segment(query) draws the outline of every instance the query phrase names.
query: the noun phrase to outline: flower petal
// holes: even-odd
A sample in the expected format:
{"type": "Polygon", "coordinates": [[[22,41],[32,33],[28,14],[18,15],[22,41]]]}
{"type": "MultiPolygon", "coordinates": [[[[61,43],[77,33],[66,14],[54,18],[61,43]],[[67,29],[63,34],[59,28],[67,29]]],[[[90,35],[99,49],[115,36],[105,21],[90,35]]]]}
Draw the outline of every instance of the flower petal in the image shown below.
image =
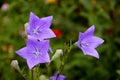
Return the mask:
{"type": "Polygon", "coordinates": [[[39,36],[40,41],[41,40],[51,38],[57,37],[56,36],[52,30],[48,28],[43,30],[42,31],[40,35],[39,36]]]}
{"type": "Polygon", "coordinates": [[[30,56],[29,51],[27,48],[28,47],[25,47],[21,49],[16,51],[17,54],[23,58],[26,59],[30,56]]]}
{"type": "Polygon", "coordinates": [[[37,60],[33,57],[34,58],[27,59],[27,64],[30,70],[31,69],[34,67],[34,66],[39,64],[39,61],[37,60]]]}
{"type": "Polygon", "coordinates": [[[28,56],[30,53],[32,55],[26,58],[29,69],[33,69],[31,68],[33,67],[39,64],[39,63],[43,63],[50,62],[49,53],[48,55],[48,50],[50,46],[49,45],[49,40],[38,41],[35,39],[30,39],[32,38],[28,39],[27,44],[27,49],[28,47],[29,54],[27,52],[28,56]],[[41,53],[38,55],[36,55],[31,52],[37,51],[35,50],[37,50],[41,53]]]}
{"type": "Polygon", "coordinates": [[[47,16],[49,17],[40,18],[41,20],[45,22],[45,24],[41,27],[45,28],[49,28],[52,22],[53,16],[47,16]]]}
{"type": "Polygon", "coordinates": [[[40,21],[40,18],[35,15],[35,14],[31,12],[30,14],[29,23],[29,27],[34,29],[34,28],[39,26],[43,24],[44,23],[41,19],[40,21]]]}
{"type": "Polygon", "coordinates": [[[52,22],[53,17],[51,16],[46,17],[42,18],[37,17],[34,13],[31,12],[30,15],[28,26],[26,30],[26,31],[28,34],[28,36],[36,39],[42,40],[50,38],[56,37],[53,31],[49,28],[52,22]]]}
{"type": "Polygon", "coordinates": [[[35,15],[35,14],[31,12],[30,15],[28,27],[27,26],[26,32],[28,32],[28,34],[32,34],[32,32],[36,27],[40,27],[45,24],[45,22],[41,20],[40,19],[40,18],[35,15]]]}
{"type": "Polygon", "coordinates": [[[83,41],[82,39],[82,43],[86,44],[88,47],[95,48],[97,47],[104,42],[104,40],[98,37],[94,36],[92,37],[86,37],[83,41]]]}
{"type": "Polygon", "coordinates": [[[95,28],[93,24],[91,27],[87,29],[84,33],[84,36],[88,36],[89,35],[93,36],[95,28]]]}
{"type": "Polygon", "coordinates": [[[40,41],[38,45],[39,46],[39,50],[43,53],[47,53],[48,52],[50,47],[49,42],[49,40],[42,40],[44,41],[40,41]]]}
{"type": "Polygon", "coordinates": [[[99,58],[99,55],[97,51],[93,48],[87,48],[89,47],[85,48],[81,48],[83,52],[85,55],[89,55],[94,57],[99,58]]]}
{"type": "Polygon", "coordinates": [[[78,40],[79,38],[78,43],[82,41],[83,40],[85,36],[84,37],[84,33],[80,32],[79,31],[79,36],[78,40]]]}
{"type": "Polygon", "coordinates": [[[38,40],[33,38],[32,40],[31,37],[29,37],[27,42],[27,46],[28,50],[32,52],[37,50],[35,49],[38,49],[41,53],[45,53],[48,52],[49,48],[50,48],[49,41],[50,40],[46,40],[38,41],[38,40]],[[30,38],[30,39],[29,40],[29,38],[30,38]]]}
{"type": "Polygon", "coordinates": [[[94,34],[94,32],[95,28],[93,24],[92,26],[83,33],[81,31],[79,34],[79,39],[80,41],[87,37],[93,36],[94,34]]]}
{"type": "Polygon", "coordinates": [[[49,80],[56,80],[57,76],[58,76],[58,80],[65,80],[66,76],[60,74],[59,77],[57,72],[56,74],[55,72],[54,76],[50,77],[49,80]]]}
{"type": "Polygon", "coordinates": [[[30,37],[28,37],[27,44],[28,45],[26,45],[29,50],[29,51],[33,52],[32,51],[36,50],[37,45],[36,47],[37,44],[37,40],[30,37]]]}
{"type": "Polygon", "coordinates": [[[39,54],[41,55],[37,57],[31,56],[31,57],[27,59],[27,64],[29,68],[30,69],[31,69],[35,66],[41,63],[51,62],[50,61],[50,59],[48,53],[43,53],[45,54],[39,54]]]}

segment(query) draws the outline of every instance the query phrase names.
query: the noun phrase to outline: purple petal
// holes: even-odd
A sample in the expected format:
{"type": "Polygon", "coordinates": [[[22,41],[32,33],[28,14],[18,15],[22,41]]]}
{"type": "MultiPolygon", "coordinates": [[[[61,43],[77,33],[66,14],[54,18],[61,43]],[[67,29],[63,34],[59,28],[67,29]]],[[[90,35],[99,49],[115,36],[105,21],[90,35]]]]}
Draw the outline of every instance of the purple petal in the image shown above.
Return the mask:
{"type": "Polygon", "coordinates": [[[91,27],[87,29],[84,33],[84,36],[89,36],[87,35],[93,36],[94,34],[94,32],[95,28],[93,24],[91,27]]]}
{"type": "Polygon", "coordinates": [[[92,36],[94,37],[87,37],[81,42],[87,45],[88,47],[95,48],[97,47],[104,42],[104,40],[98,37],[92,36]]]}
{"type": "Polygon", "coordinates": [[[26,32],[27,32],[29,37],[35,38],[41,40],[42,40],[55,37],[55,35],[53,31],[49,28],[52,22],[53,17],[51,16],[46,17],[42,18],[37,17],[34,13],[31,12],[30,15],[29,24],[26,30],[26,32]]]}
{"type": "Polygon", "coordinates": [[[36,47],[37,43],[37,40],[30,37],[28,37],[27,43],[26,47],[27,45],[28,50],[32,52],[33,51],[35,50],[37,46],[36,47]]]}
{"type": "Polygon", "coordinates": [[[83,48],[84,47],[81,48],[83,52],[85,55],[89,55],[94,57],[99,58],[99,55],[97,51],[93,48],[87,48],[89,47],[83,48]]]}
{"type": "Polygon", "coordinates": [[[40,41],[36,39],[29,37],[28,36],[27,47],[30,49],[35,50],[37,48],[41,51],[43,51],[43,54],[45,50],[47,52],[50,46],[49,44],[49,40],[44,40],[40,41]]]}
{"type": "Polygon", "coordinates": [[[32,52],[33,51],[37,49],[43,53],[45,52],[49,52],[48,51],[50,47],[49,42],[49,40],[44,40],[40,41],[36,39],[29,37],[28,36],[27,46],[28,50],[32,52]]]}
{"type": "MultiPolygon", "coordinates": [[[[65,80],[66,76],[62,75],[59,75],[58,78],[58,80],[65,80]]],[[[50,77],[50,79],[48,80],[56,80],[58,73],[54,74],[54,76],[50,77]]]]}
{"type": "Polygon", "coordinates": [[[87,37],[93,36],[94,34],[94,32],[95,28],[93,24],[92,26],[83,33],[81,31],[79,34],[79,39],[80,41],[87,37]]]}
{"type": "Polygon", "coordinates": [[[45,63],[50,62],[50,58],[48,53],[46,52],[47,53],[43,53],[43,54],[39,56],[38,61],[39,59],[39,63],[45,63]]]}
{"type": "Polygon", "coordinates": [[[56,36],[52,30],[48,28],[46,29],[44,29],[41,33],[39,37],[40,40],[51,38],[57,37],[56,36]]]}
{"type": "Polygon", "coordinates": [[[31,56],[29,53],[29,49],[28,51],[27,47],[25,47],[21,49],[16,51],[17,54],[23,58],[26,59],[30,56],[31,56]]]}
{"type": "Polygon", "coordinates": [[[27,59],[27,64],[29,68],[30,69],[31,69],[35,66],[39,64],[39,61],[34,58],[35,57],[31,57],[33,58],[27,59]]]}
{"type": "Polygon", "coordinates": [[[41,27],[45,28],[43,27],[48,28],[49,28],[52,22],[53,16],[47,16],[49,17],[40,18],[41,20],[45,22],[45,24],[41,27]]]}
{"type": "Polygon", "coordinates": [[[49,40],[38,41],[35,39],[30,39],[32,38],[28,39],[27,43],[27,47],[29,51],[32,51],[30,52],[31,56],[27,57],[27,62],[29,69],[33,69],[31,68],[33,67],[39,64],[39,63],[43,63],[50,62],[50,59],[48,54],[49,44],[49,40]],[[41,53],[38,55],[32,53],[36,51],[37,50],[41,53]]]}
{"type": "Polygon", "coordinates": [[[43,40],[45,41],[40,41],[38,45],[41,52],[44,53],[48,52],[50,47],[49,42],[49,40],[43,40]],[[40,46],[39,47],[39,45],[40,45],[40,46]]]}
{"type": "Polygon", "coordinates": [[[79,32],[79,39],[78,43],[82,43],[80,42],[85,38],[84,33],[80,32],[79,32]]]}
{"type": "Polygon", "coordinates": [[[27,64],[29,68],[30,69],[31,69],[35,66],[41,63],[45,63],[50,62],[50,59],[48,53],[44,53],[42,54],[41,54],[37,57],[38,56],[34,57],[36,56],[31,56],[31,57],[27,59],[27,64]]]}
{"type": "Polygon", "coordinates": [[[29,21],[29,27],[28,25],[26,32],[27,30],[28,34],[31,34],[36,27],[40,27],[46,23],[38,18],[40,17],[38,17],[33,13],[31,11],[29,21]]]}
{"type": "Polygon", "coordinates": [[[43,21],[38,18],[40,17],[38,17],[33,13],[31,11],[29,21],[29,27],[34,29],[34,28],[39,26],[43,24],[43,21]]]}

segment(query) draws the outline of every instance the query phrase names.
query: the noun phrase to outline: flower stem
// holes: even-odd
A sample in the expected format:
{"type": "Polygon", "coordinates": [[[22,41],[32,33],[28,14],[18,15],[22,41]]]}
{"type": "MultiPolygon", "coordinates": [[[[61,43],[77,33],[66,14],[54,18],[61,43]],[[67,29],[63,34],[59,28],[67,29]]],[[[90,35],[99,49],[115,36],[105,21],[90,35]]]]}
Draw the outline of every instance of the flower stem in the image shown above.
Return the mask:
{"type": "Polygon", "coordinates": [[[39,80],[40,72],[39,66],[41,65],[36,65],[38,66],[34,67],[32,71],[33,71],[33,75],[32,73],[33,76],[33,79],[31,80],[39,80]]]}
{"type": "Polygon", "coordinates": [[[29,70],[29,80],[33,80],[33,70],[29,70]]]}
{"type": "Polygon", "coordinates": [[[71,42],[67,45],[66,46],[64,49],[63,55],[62,56],[60,68],[59,67],[57,78],[56,76],[56,80],[58,80],[59,75],[60,75],[63,70],[65,66],[65,61],[67,57],[68,54],[70,53],[73,46],[72,43],[72,41],[69,41],[71,42]]]}
{"type": "Polygon", "coordinates": [[[24,79],[25,80],[27,80],[26,76],[25,76],[21,70],[18,70],[18,71],[24,79]]]}
{"type": "Polygon", "coordinates": [[[58,80],[59,75],[60,75],[63,70],[64,66],[64,62],[61,62],[60,70],[59,70],[57,75],[56,80],[58,80]]]}

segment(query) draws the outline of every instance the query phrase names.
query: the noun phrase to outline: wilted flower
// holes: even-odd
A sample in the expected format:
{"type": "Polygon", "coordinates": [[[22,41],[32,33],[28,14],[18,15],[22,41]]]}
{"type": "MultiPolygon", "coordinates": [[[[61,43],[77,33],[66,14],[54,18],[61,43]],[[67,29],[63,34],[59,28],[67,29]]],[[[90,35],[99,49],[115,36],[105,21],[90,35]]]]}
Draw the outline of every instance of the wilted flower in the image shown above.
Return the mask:
{"type": "Polygon", "coordinates": [[[26,30],[26,32],[27,32],[29,37],[36,39],[39,39],[40,41],[46,39],[55,37],[55,36],[54,32],[50,29],[50,26],[52,22],[53,17],[51,16],[46,17],[42,18],[39,18],[31,12],[30,15],[29,21],[27,26],[28,26],[26,30]]]}
{"type": "Polygon", "coordinates": [[[51,77],[51,76],[49,80],[56,80],[56,78],[57,78],[57,80],[65,80],[66,76],[63,75],[58,75],[58,73],[55,74],[54,76],[51,77]],[[57,77],[58,77],[58,78],[57,77]]]}
{"type": "Polygon", "coordinates": [[[98,52],[94,49],[104,42],[104,40],[98,37],[94,36],[94,29],[95,29],[94,25],[92,26],[85,32],[84,33],[80,32],[79,34],[79,38],[78,42],[74,43],[77,44],[78,47],[82,50],[85,55],[89,55],[93,56],[97,58],[99,58],[98,52]]]}
{"type": "Polygon", "coordinates": [[[30,39],[30,37],[27,42],[27,43],[26,47],[23,48],[15,52],[18,54],[18,55],[25,59],[26,59],[29,69],[33,69],[32,68],[40,63],[43,63],[50,62],[49,53],[48,55],[49,44],[49,40],[38,41],[34,39],[30,39]]]}

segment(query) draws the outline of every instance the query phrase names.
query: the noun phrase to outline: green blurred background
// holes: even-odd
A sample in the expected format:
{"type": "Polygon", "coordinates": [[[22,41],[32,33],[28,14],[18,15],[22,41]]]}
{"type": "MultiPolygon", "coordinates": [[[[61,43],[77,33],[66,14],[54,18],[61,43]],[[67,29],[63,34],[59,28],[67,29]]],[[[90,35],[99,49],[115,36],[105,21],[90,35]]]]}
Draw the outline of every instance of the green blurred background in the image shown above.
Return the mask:
{"type": "MultiPolygon", "coordinates": [[[[25,42],[26,38],[24,30],[24,25],[29,19],[29,15],[31,11],[40,17],[44,17],[46,16],[53,15],[53,20],[52,24],[51,29],[55,30],[59,30],[61,31],[60,35],[62,36],[52,39],[51,40],[51,46],[54,53],[55,49],[59,49],[57,48],[63,48],[65,43],[68,43],[71,39],[72,43],[77,42],[78,38],[78,34],[80,31],[83,32],[87,29],[92,25],[94,24],[96,29],[95,31],[95,35],[100,37],[104,39],[105,40],[104,44],[103,44],[97,48],[98,53],[99,51],[100,58],[99,60],[90,56],[85,56],[79,48],[75,47],[72,50],[69,56],[68,57],[67,62],[64,69],[62,73],[63,74],[67,76],[67,80],[120,80],[120,27],[120,0],[0,0],[0,53],[0,80],[24,80],[20,74],[14,69],[10,66],[10,64],[13,59],[17,59],[19,62],[20,67],[22,68],[27,65],[26,64],[25,60],[15,54],[15,51],[25,46],[25,42]]],[[[51,69],[52,69],[49,75],[52,75],[57,69],[60,64],[59,60],[55,60],[51,65],[51,69]]],[[[43,67],[43,72],[46,73],[44,69],[43,67]]],[[[25,68],[28,69],[27,67],[25,68]]]]}

